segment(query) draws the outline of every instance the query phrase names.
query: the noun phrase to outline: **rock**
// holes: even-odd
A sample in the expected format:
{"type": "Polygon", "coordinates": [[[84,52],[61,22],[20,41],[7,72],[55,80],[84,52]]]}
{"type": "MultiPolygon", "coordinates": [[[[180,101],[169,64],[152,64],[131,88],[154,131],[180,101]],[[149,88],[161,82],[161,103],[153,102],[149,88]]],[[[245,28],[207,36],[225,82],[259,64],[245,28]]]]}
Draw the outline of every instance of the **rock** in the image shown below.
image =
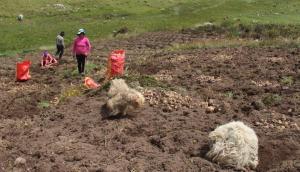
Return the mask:
{"type": "Polygon", "coordinates": [[[213,99],[209,99],[208,102],[208,106],[213,106],[214,104],[214,100],[213,99]]]}
{"type": "Polygon", "coordinates": [[[300,130],[299,126],[295,123],[291,124],[291,126],[293,126],[296,130],[300,130]]]}
{"type": "Polygon", "coordinates": [[[208,106],[206,109],[206,113],[211,113],[215,111],[215,107],[213,106],[208,106]]]}
{"type": "Polygon", "coordinates": [[[263,124],[259,122],[255,122],[256,127],[257,126],[261,126],[263,124]]]}
{"type": "Polygon", "coordinates": [[[14,165],[18,167],[23,166],[26,164],[26,159],[22,158],[23,157],[19,157],[15,160],[14,165]]]}
{"type": "Polygon", "coordinates": [[[221,113],[225,113],[229,111],[230,111],[231,107],[231,105],[230,104],[226,102],[222,102],[223,103],[219,106],[219,110],[221,113]]]}

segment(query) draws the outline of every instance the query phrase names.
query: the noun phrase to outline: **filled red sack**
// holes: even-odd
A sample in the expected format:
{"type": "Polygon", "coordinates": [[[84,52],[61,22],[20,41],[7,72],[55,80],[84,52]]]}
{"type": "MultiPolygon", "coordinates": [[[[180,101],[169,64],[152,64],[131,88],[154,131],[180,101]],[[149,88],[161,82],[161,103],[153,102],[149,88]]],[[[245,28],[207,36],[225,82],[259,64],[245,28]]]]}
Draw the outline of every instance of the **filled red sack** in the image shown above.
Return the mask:
{"type": "Polygon", "coordinates": [[[16,80],[19,81],[26,81],[30,79],[31,77],[29,73],[29,69],[31,64],[31,61],[27,60],[29,61],[18,62],[16,65],[16,80]]]}
{"type": "Polygon", "coordinates": [[[110,55],[108,61],[108,70],[107,72],[108,78],[111,78],[122,75],[124,74],[125,56],[125,50],[114,50],[110,55]]]}
{"type": "Polygon", "coordinates": [[[94,80],[89,77],[85,77],[84,84],[87,88],[91,89],[95,89],[101,86],[99,85],[101,84],[96,83],[94,80]]]}

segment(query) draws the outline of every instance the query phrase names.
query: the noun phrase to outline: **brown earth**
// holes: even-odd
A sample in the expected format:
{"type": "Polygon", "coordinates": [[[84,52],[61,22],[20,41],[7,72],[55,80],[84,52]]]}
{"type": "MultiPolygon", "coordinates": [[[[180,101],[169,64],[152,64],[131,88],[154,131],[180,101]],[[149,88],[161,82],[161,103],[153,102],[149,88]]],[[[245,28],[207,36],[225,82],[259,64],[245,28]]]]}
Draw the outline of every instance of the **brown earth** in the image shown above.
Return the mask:
{"type": "Polygon", "coordinates": [[[14,82],[16,58],[0,58],[0,65],[0,171],[34,171],[38,172],[49,171],[57,172],[70,171],[128,171],[132,172],[151,171],[193,172],[232,171],[236,170],[222,167],[206,159],[205,154],[208,150],[208,133],[219,125],[235,120],[240,120],[252,127],[259,137],[259,165],[256,171],[298,171],[300,167],[300,106],[300,49],[260,48],[256,47],[218,48],[208,48],[184,50],[168,50],[172,43],[185,43],[200,40],[225,39],[188,33],[157,32],[124,39],[116,39],[112,41],[98,41],[88,62],[95,65],[89,75],[98,80],[103,79],[107,55],[113,49],[124,48],[127,52],[127,80],[130,85],[142,90],[147,100],[145,107],[122,118],[103,119],[100,109],[107,98],[105,91],[88,91],[81,88],[83,78],[76,75],[76,66],[68,50],[63,62],[56,68],[42,71],[38,65],[39,54],[29,54],[25,57],[33,61],[31,69],[32,79],[26,82],[14,82]],[[18,156],[27,160],[25,167],[17,168],[13,163],[18,156]],[[147,77],[152,79],[149,85],[147,77]],[[43,106],[44,101],[51,102],[43,106]],[[288,77],[293,79],[284,81],[288,77]],[[206,107],[212,106],[213,110],[206,107]]]}

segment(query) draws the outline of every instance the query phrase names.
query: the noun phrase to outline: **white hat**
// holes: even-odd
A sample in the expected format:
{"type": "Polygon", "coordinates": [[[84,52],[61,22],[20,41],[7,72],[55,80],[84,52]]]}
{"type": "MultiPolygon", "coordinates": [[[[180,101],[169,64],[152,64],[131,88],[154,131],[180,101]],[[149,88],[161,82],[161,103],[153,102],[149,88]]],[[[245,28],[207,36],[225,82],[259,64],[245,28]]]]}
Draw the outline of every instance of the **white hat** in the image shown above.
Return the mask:
{"type": "Polygon", "coordinates": [[[85,34],[85,30],[83,29],[79,29],[77,33],[78,36],[80,34],[83,33],[85,34]]]}

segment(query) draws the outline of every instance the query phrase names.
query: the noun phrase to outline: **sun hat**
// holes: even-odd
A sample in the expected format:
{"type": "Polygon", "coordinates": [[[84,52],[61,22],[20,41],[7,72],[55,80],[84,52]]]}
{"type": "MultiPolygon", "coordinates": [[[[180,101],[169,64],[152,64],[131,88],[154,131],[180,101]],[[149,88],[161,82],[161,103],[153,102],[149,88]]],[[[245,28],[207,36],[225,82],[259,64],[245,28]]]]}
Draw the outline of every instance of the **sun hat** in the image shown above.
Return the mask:
{"type": "Polygon", "coordinates": [[[77,33],[78,36],[80,34],[83,33],[85,34],[85,30],[83,29],[79,29],[77,33]]]}

